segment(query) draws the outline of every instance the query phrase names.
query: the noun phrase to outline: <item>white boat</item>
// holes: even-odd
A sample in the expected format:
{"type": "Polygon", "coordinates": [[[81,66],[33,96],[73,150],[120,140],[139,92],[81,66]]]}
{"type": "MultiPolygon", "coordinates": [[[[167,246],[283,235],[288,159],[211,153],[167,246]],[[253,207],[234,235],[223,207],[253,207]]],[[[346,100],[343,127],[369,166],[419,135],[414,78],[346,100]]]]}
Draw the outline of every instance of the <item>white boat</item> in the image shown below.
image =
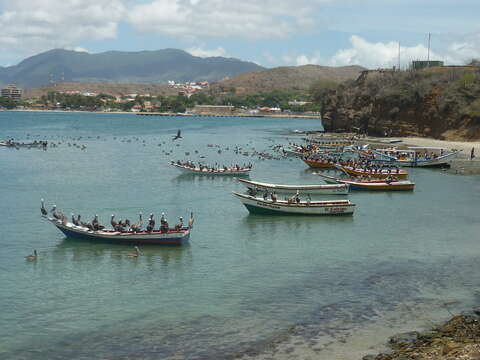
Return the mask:
{"type": "Polygon", "coordinates": [[[237,196],[250,213],[255,214],[282,215],[352,215],[356,206],[348,200],[320,201],[311,201],[291,202],[283,200],[264,200],[264,199],[234,192],[233,194],[237,196]]]}
{"type": "Polygon", "coordinates": [[[173,161],[169,164],[176,167],[186,173],[196,174],[200,175],[221,176],[248,176],[251,170],[251,167],[243,168],[229,168],[225,169],[221,168],[215,169],[211,168],[207,168],[191,167],[183,165],[178,164],[173,161]]]}
{"type": "Polygon", "coordinates": [[[253,181],[239,178],[237,180],[250,189],[258,191],[264,191],[275,192],[279,194],[293,194],[297,192],[297,190],[300,194],[321,195],[343,195],[348,194],[349,190],[349,186],[345,184],[331,184],[309,185],[286,185],[272,184],[253,181]]]}
{"type": "Polygon", "coordinates": [[[375,150],[374,153],[387,159],[378,159],[381,161],[388,161],[398,166],[409,167],[449,167],[451,162],[462,150],[458,150],[445,153],[444,148],[436,147],[410,147],[406,150],[402,150],[396,149],[387,151],[379,149],[375,150]],[[435,155],[424,156],[429,151],[435,155]],[[424,151],[424,155],[422,157],[422,150],[424,151]]]}

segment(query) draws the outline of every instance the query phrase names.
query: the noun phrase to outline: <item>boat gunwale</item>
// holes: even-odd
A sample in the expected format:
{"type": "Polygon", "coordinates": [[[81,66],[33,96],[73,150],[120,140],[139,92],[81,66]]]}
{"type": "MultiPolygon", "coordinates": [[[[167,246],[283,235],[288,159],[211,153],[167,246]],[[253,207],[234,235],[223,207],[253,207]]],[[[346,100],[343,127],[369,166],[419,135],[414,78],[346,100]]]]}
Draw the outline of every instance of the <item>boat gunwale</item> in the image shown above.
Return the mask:
{"type": "Polygon", "coordinates": [[[201,170],[198,168],[192,168],[176,164],[177,163],[170,162],[170,165],[174,166],[180,169],[193,173],[197,174],[210,175],[244,175],[248,174],[251,170],[251,168],[245,169],[247,168],[242,168],[239,170],[227,170],[217,171],[219,170],[211,171],[205,171],[201,170]]]}
{"type": "Polygon", "coordinates": [[[308,185],[290,185],[272,184],[253,181],[252,180],[242,179],[236,179],[245,184],[247,184],[260,187],[282,190],[319,190],[326,189],[324,190],[337,189],[343,189],[348,190],[344,184],[330,184],[308,185]]]}
{"type": "Polygon", "coordinates": [[[318,208],[342,206],[347,207],[354,207],[357,205],[348,200],[342,200],[320,201],[312,201],[309,203],[305,202],[295,203],[289,203],[284,200],[271,201],[273,200],[265,200],[261,198],[254,197],[244,194],[233,192],[235,196],[248,200],[255,201],[259,202],[263,204],[270,205],[274,204],[286,208],[290,207],[293,208],[318,208]]]}

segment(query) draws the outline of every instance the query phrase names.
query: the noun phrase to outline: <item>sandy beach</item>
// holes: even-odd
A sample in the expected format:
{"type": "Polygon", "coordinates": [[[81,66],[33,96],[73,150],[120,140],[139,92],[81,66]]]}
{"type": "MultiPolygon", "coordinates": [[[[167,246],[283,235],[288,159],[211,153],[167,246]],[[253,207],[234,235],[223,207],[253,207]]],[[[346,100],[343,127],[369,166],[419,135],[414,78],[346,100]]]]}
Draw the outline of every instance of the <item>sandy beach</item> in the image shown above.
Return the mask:
{"type": "Polygon", "coordinates": [[[472,148],[475,148],[475,153],[480,155],[480,141],[468,142],[470,141],[453,141],[439,140],[427,138],[415,137],[403,137],[398,139],[402,140],[404,144],[415,146],[436,147],[443,147],[449,149],[455,149],[462,150],[469,155],[472,148]]]}

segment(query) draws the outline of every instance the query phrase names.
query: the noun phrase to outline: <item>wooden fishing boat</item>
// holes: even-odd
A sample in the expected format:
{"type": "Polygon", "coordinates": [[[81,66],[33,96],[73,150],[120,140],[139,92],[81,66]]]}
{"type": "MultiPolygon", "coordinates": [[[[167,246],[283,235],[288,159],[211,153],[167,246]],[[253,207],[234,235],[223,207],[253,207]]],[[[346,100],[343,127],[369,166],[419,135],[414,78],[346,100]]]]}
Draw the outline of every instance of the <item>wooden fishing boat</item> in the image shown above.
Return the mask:
{"type": "Polygon", "coordinates": [[[85,227],[75,225],[69,222],[62,222],[53,218],[45,218],[49,221],[65,234],[66,237],[93,241],[96,242],[112,242],[122,244],[132,244],[130,243],[143,244],[170,245],[182,245],[188,243],[190,235],[190,227],[185,227],[177,230],[175,229],[171,229],[166,232],[156,230],[149,232],[145,231],[133,232],[121,232],[110,230],[92,231],[85,227]]]}
{"type": "Polygon", "coordinates": [[[275,192],[279,194],[293,194],[297,192],[297,190],[300,194],[321,195],[343,195],[348,194],[349,190],[349,186],[345,184],[331,184],[309,185],[286,185],[272,184],[253,181],[239,178],[237,180],[250,189],[258,191],[265,192],[264,191],[275,192]]]}
{"type": "Polygon", "coordinates": [[[255,214],[284,215],[352,215],[356,206],[348,200],[322,201],[302,201],[298,203],[281,200],[273,201],[234,192],[233,194],[237,196],[250,213],[255,214]]]}
{"type": "Polygon", "coordinates": [[[303,159],[302,159],[309,167],[313,168],[332,169],[336,169],[336,168],[334,163],[323,160],[303,159]]]}
{"type": "Polygon", "coordinates": [[[30,148],[35,147],[45,147],[49,144],[46,142],[40,142],[24,143],[9,141],[0,141],[0,146],[7,147],[13,147],[15,148],[26,147],[30,148]]]}
{"type": "Polygon", "coordinates": [[[395,176],[395,177],[403,179],[408,177],[408,171],[399,169],[398,171],[394,170],[389,170],[385,169],[381,170],[370,170],[359,168],[354,168],[350,166],[345,166],[337,165],[336,167],[349,175],[354,176],[371,176],[369,177],[384,179],[390,176],[395,176]]]}
{"type": "Polygon", "coordinates": [[[380,157],[375,160],[389,162],[398,166],[407,167],[450,167],[451,161],[462,151],[460,150],[444,153],[445,148],[431,147],[410,147],[406,150],[400,150],[396,149],[388,151],[380,149],[373,150],[373,153],[380,157]],[[425,151],[436,151],[435,155],[429,156],[421,155],[421,150],[425,151]]]}
{"type": "Polygon", "coordinates": [[[251,170],[251,167],[243,168],[227,168],[226,170],[222,168],[215,169],[211,169],[195,167],[195,168],[178,164],[172,161],[170,164],[186,173],[196,174],[201,175],[209,175],[232,176],[248,176],[251,170]]]}
{"type": "Polygon", "coordinates": [[[393,181],[386,181],[383,179],[370,180],[350,179],[341,179],[321,174],[319,174],[327,183],[331,183],[344,184],[349,185],[350,189],[355,190],[380,191],[410,191],[414,190],[415,183],[407,180],[393,181]]]}

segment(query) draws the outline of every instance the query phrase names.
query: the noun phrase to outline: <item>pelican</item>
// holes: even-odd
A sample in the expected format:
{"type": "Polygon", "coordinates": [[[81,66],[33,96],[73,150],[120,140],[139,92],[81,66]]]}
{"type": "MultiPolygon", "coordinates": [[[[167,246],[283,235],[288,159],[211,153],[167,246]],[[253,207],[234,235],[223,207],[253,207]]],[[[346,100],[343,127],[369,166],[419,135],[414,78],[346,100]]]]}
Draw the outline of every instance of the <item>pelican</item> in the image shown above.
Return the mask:
{"type": "Polygon", "coordinates": [[[62,214],[64,213],[58,212],[56,210],[56,205],[53,205],[52,210],[51,208],[52,215],[55,219],[64,221],[62,220],[66,217],[62,214]]]}
{"type": "Polygon", "coordinates": [[[48,213],[44,206],[44,199],[41,199],[41,209],[40,209],[43,216],[47,216],[48,213]]]}
{"type": "Polygon", "coordinates": [[[111,222],[110,222],[113,229],[115,229],[118,224],[114,219],[115,215],[112,214],[111,217],[111,222]]]}
{"type": "Polygon", "coordinates": [[[175,225],[175,229],[178,230],[182,229],[183,225],[183,217],[179,217],[179,223],[175,225]]]}
{"type": "Polygon", "coordinates": [[[29,261],[36,261],[37,259],[37,251],[35,250],[34,249],[33,254],[26,256],[25,257],[26,260],[29,261]]]}
{"type": "Polygon", "coordinates": [[[128,253],[127,256],[129,257],[136,258],[140,256],[141,254],[140,250],[137,245],[136,247],[135,245],[134,249],[135,251],[131,253],[128,253]]]}
{"type": "Polygon", "coordinates": [[[153,213],[151,213],[149,219],[149,221],[147,227],[147,231],[150,232],[154,229],[155,224],[155,220],[153,218],[153,213]]]}
{"type": "Polygon", "coordinates": [[[135,223],[131,225],[131,230],[135,232],[140,230],[143,223],[142,213],[140,211],[139,216],[139,222],[135,223]]]}
{"type": "Polygon", "coordinates": [[[190,217],[188,224],[190,229],[194,228],[193,227],[194,220],[193,213],[192,211],[190,217]]]}
{"type": "Polygon", "coordinates": [[[172,139],[172,141],[174,141],[178,139],[182,138],[181,134],[181,130],[179,129],[177,132],[176,137],[175,135],[172,139]]]}

